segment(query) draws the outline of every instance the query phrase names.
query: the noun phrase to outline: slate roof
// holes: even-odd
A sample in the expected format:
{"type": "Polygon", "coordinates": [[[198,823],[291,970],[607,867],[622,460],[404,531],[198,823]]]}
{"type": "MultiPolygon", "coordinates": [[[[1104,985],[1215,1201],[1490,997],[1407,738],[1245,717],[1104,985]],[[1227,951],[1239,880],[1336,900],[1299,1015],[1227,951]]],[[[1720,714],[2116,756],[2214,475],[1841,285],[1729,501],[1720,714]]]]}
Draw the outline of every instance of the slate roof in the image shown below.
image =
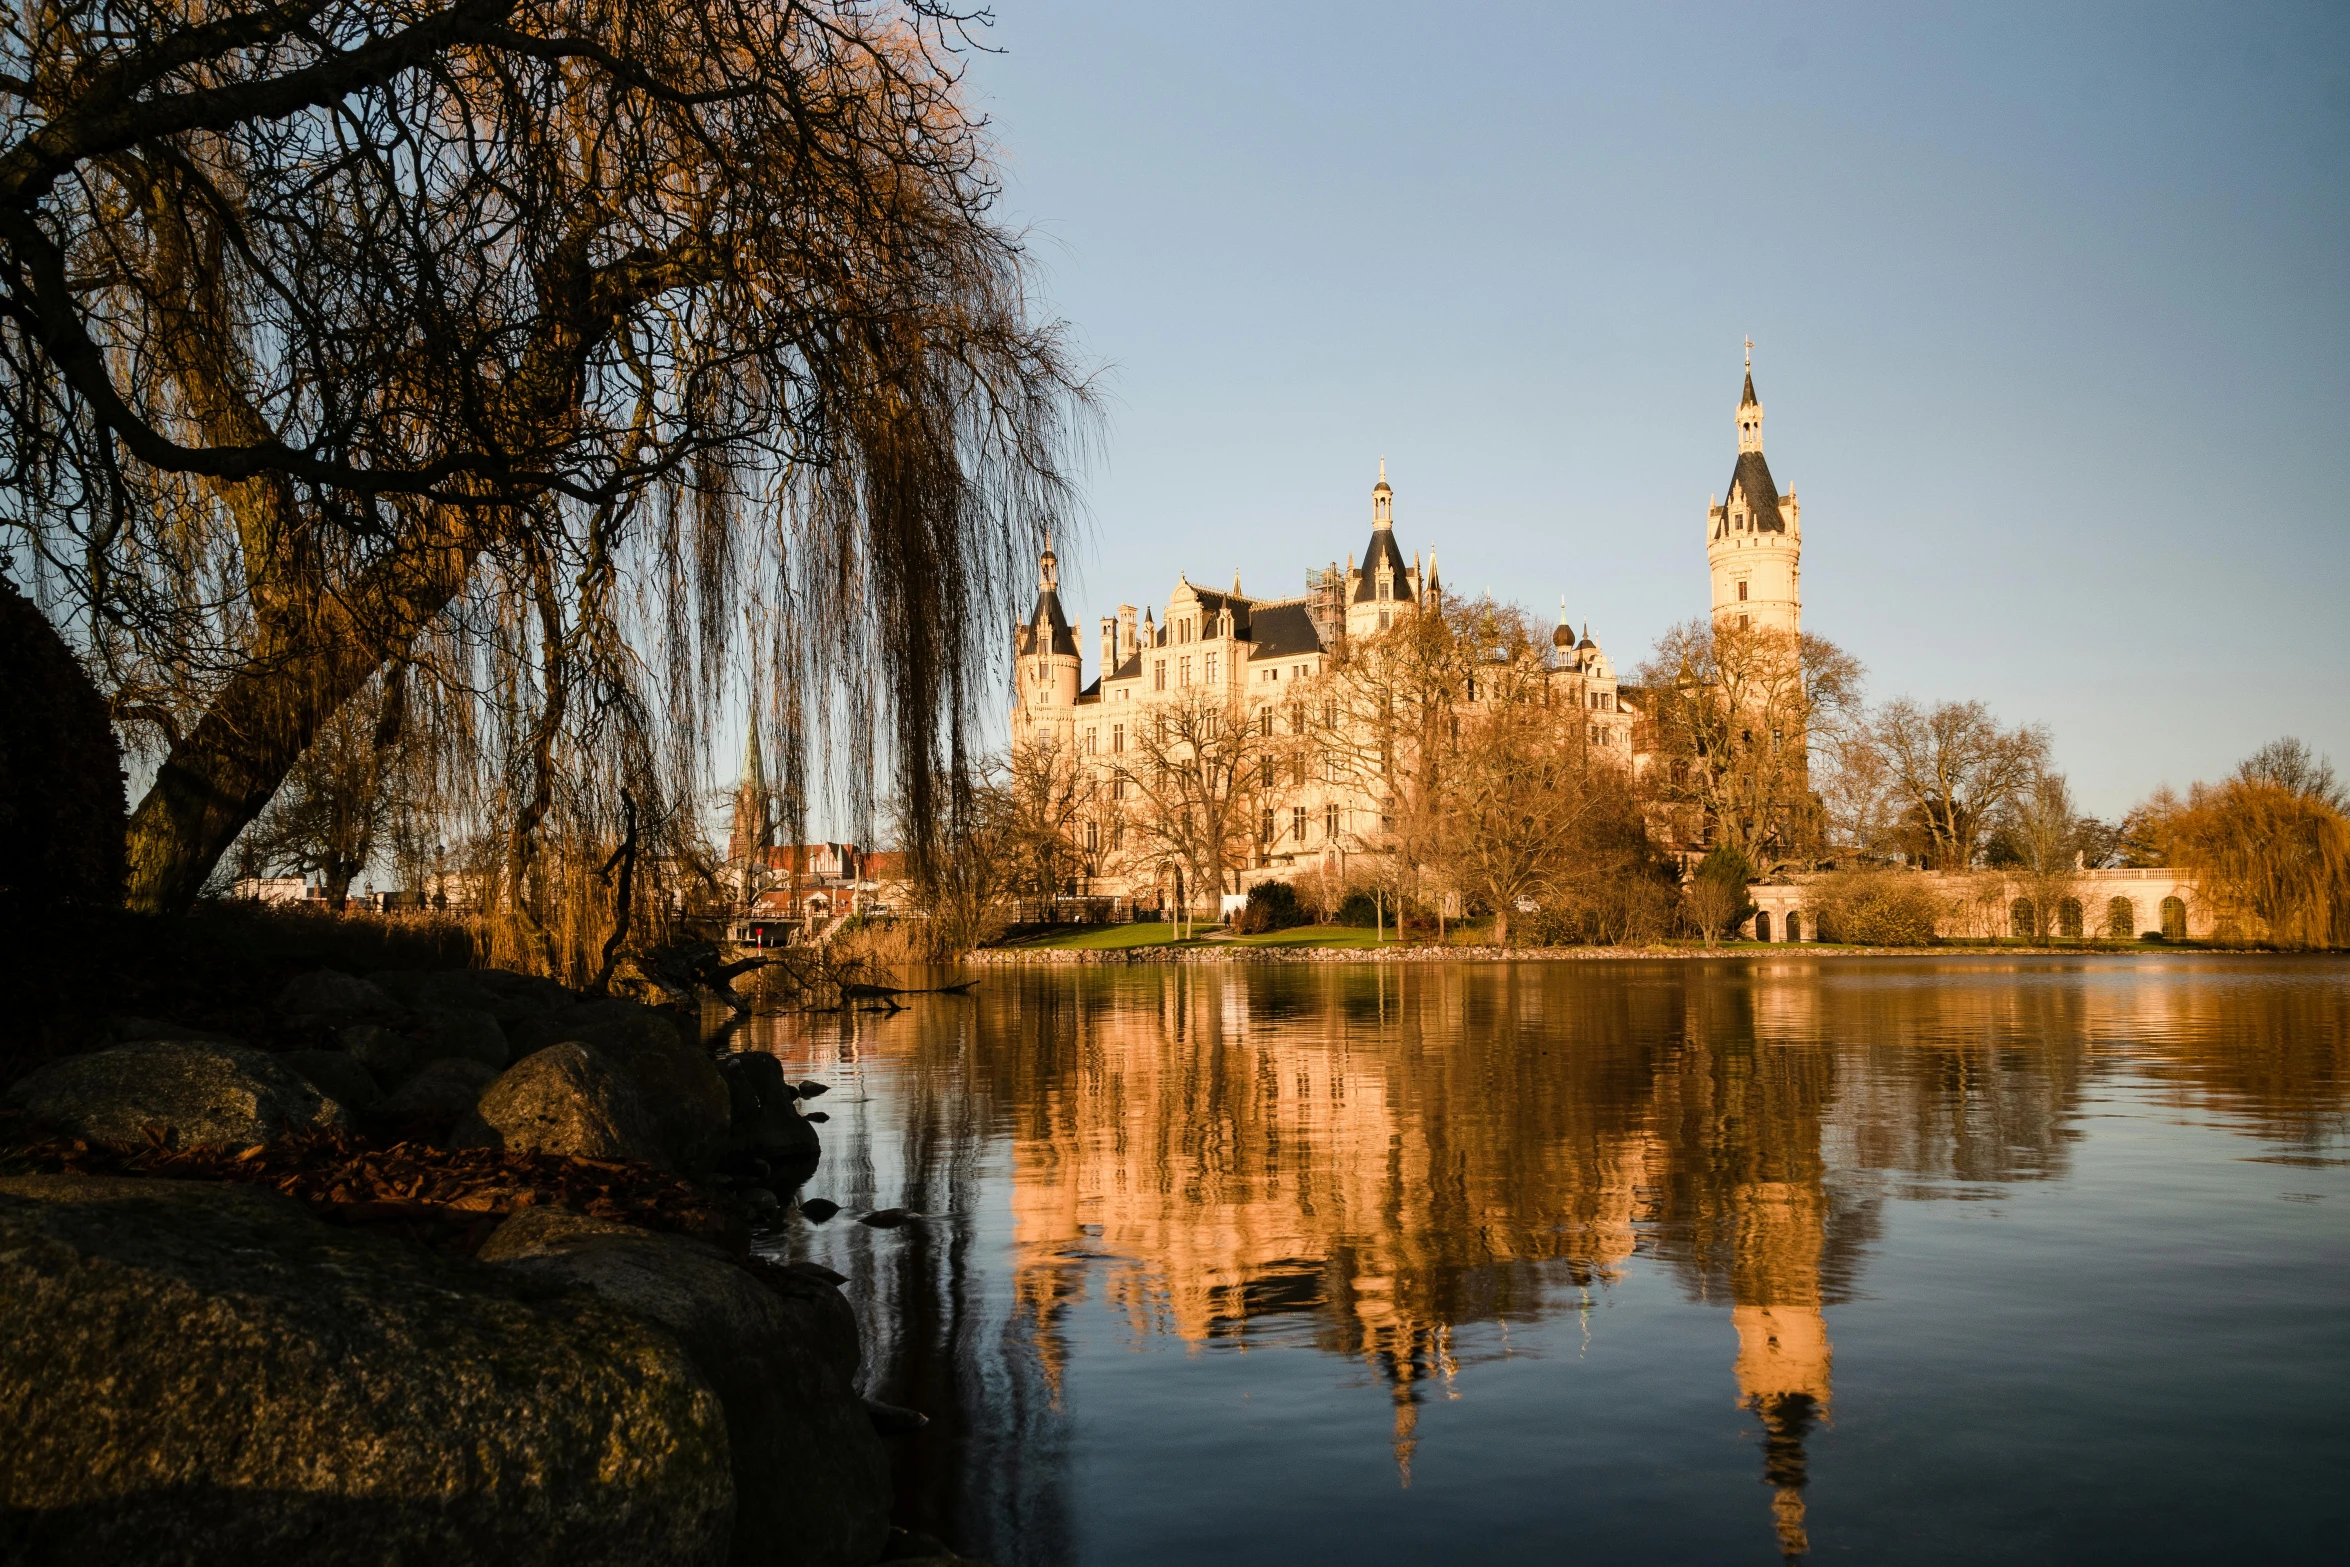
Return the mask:
{"type": "Polygon", "coordinates": [[[1740,407],[1759,406],[1751,376],[1751,369],[1746,372],[1743,394],[1740,407]]]}
{"type": "Polygon", "coordinates": [[[1361,569],[1361,577],[1353,597],[1354,602],[1368,602],[1376,598],[1376,572],[1381,561],[1385,560],[1392,570],[1395,593],[1398,599],[1404,597],[1410,568],[1395,540],[1392,528],[1376,527],[1366,549],[1361,569]]]}
{"type": "Polygon", "coordinates": [[[1035,607],[1021,628],[1018,649],[1019,656],[1031,656],[1037,653],[1036,632],[1041,621],[1049,630],[1049,652],[1054,655],[1079,656],[1074,631],[1062,608],[1056,591],[1048,588],[1041,591],[1035,607]]]}
{"type": "Polygon", "coordinates": [[[1254,646],[1250,656],[1252,661],[1322,652],[1323,644],[1304,599],[1257,605],[1254,617],[1254,646]]]}
{"type": "Polygon", "coordinates": [[[1729,497],[1743,489],[1749,511],[1754,519],[1753,531],[1787,531],[1779,503],[1779,495],[1762,453],[1757,450],[1739,453],[1729,485],[1725,492],[1725,508],[1729,497]]]}

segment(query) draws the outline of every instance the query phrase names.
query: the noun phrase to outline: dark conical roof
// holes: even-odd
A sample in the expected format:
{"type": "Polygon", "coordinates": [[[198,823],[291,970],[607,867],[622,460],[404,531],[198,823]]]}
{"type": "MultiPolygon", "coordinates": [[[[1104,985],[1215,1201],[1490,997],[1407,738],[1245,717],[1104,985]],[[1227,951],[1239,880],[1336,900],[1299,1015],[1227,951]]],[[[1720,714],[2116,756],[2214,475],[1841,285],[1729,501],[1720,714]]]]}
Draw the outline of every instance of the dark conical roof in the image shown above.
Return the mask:
{"type": "Polygon", "coordinates": [[[1746,374],[1740,407],[1759,406],[1753,383],[1750,368],[1746,374]]]}
{"type": "Polygon", "coordinates": [[[1019,632],[1018,656],[1032,656],[1042,653],[1077,657],[1078,649],[1073,629],[1064,612],[1055,589],[1048,587],[1041,590],[1034,609],[1019,632]],[[1040,628],[1045,634],[1045,646],[1039,646],[1040,628]]]}
{"type": "Polygon", "coordinates": [[[1376,572],[1383,562],[1391,568],[1397,597],[1402,598],[1408,591],[1409,568],[1390,527],[1375,527],[1362,564],[1361,578],[1354,596],[1354,602],[1366,602],[1376,598],[1376,572]]]}
{"type": "Polygon", "coordinates": [[[1779,502],[1780,496],[1761,451],[1746,451],[1739,454],[1724,502],[1725,517],[1734,498],[1742,491],[1749,511],[1754,518],[1753,531],[1786,532],[1786,526],[1779,502]]]}

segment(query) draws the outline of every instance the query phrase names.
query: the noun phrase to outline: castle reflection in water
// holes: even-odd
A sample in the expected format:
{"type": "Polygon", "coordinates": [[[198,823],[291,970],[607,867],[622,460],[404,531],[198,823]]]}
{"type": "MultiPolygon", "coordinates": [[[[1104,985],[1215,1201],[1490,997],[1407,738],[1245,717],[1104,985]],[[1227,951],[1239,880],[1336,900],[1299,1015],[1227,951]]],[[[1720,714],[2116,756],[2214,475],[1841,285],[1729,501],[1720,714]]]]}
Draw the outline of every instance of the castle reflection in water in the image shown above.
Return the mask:
{"type": "Polygon", "coordinates": [[[2177,1045],[2157,1074],[2178,1099],[2249,1116],[2266,1136],[2318,1136],[2341,1112],[2343,1002],[2340,988],[2137,982],[2129,964],[1842,964],[1794,958],[1730,963],[1295,966],[992,972],[973,1000],[929,1001],[906,1014],[779,1022],[769,1048],[865,1093],[836,1099],[818,1188],[838,1199],[902,1204],[940,1218],[885,1236],[842,1222],[782,1242],[852,1274],[878,1395],[933,1415],[901,1467],[901,1514],[1007,1560],[1056,1561],[1068,1530],[1061,1403],[1066,1314],[1090,1293],[1114,1306],[1138,1340],[1311,1342],[1369,1367],[1392,1397],[1394,1464],[1409,1484],[1420,1409],[1460,1371],[1464,1327],[1536,1319],[1618,1279],[1635,1256],[1668,1270],[1691,1299],[1726,1306],[1724,1420],[1757,1426],[1773,1531],[1785,1557],[1806,1553],[1807,1436],[1834,1418],[1834,1353],[1825,1312],[1854,1293],[1888,1201],[1961,1198],[2064,1173],[2074,1105],[2108,1044],[2177,1045]],[[2209,1048],[2236,1028],[2286,1045],[2253,1053],[2209,1048]],[[2245,1018],[2246,1006],[2324,1014],[2245,1018]]]}

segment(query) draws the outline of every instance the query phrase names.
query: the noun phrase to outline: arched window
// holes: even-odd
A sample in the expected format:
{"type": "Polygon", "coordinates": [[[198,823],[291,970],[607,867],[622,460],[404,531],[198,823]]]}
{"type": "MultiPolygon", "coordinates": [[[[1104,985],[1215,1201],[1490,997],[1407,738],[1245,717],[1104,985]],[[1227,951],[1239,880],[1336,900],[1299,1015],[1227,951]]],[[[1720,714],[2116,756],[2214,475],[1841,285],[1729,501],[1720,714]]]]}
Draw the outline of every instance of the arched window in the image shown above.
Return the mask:
{"type": "Polygon", "coordinates": [[[1755,939],[1759,942],[1771,942],[1771,914],[1767,911],[1761,911],[1755,915],[1755,939]]]}
{"type": "Polygon", "coordinates": [[[2164,937],[2170,940],[2183,940],[2187,934],[2187,911],[2184,902],[2175,895],[2162,899],[2160,906],[2161,931],[2164,937]]]}
{"type": "Polygon", "coordinates": [[[2060,901],[2057,908],[2056,921],[2058,934],[2068,939],[2080,939],[2084,932],[2084,921],[2082,908],[2078,900],[2068,897],[2060,901]]]}
{"type": "Polygon", "coordinates": [[[2011,906],[2011,935],[2018,939],[2029,939],[2038,936],[2036,913],[2032,900],[2019,898],[2011,906]]]}
{"type": "Polygon", "coordinates": [[[2135,918],[2134,905],[2129,898],[2116,896],[2108,901],[2105,934],[2109,939],[2122,940],[2132,939],[2135,934],[2135,918]]]}
{"type": "Polygon", "coordinates": [[[1801,917],[1799,911],[1789,911],[1785,917],[1785,941],[1792,943],[1801,941],[1801,917]]]}

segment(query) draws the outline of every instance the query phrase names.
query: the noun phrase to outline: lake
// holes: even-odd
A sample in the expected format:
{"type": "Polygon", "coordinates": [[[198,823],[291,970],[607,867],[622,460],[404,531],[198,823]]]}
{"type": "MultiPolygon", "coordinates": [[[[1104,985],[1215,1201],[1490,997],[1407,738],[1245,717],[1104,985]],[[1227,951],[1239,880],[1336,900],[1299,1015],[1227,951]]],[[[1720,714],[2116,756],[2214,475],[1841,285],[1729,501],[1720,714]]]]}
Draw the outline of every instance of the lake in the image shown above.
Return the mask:
{"type": "Polygon", "coordinates": [[[846,1210],[820,1226],[792,1213],[760,1245],[837,1269],[865,1327],[867,1392],[931,1417],[896,1448],[899,1518],[1003,1565],[1632,1560],[2342,1561],[2350,1543],[2350,961],[2159,954],[2074,959],[1835,959],[991,968],[972,997],[920,997],[904,1011],[758,1020],[751,1039],[826,1084],[823,1163],[803,1189],[846,1210]],[[884,1206],[926,1216],[891,1230],[851,1222],[884,1206]]]}

